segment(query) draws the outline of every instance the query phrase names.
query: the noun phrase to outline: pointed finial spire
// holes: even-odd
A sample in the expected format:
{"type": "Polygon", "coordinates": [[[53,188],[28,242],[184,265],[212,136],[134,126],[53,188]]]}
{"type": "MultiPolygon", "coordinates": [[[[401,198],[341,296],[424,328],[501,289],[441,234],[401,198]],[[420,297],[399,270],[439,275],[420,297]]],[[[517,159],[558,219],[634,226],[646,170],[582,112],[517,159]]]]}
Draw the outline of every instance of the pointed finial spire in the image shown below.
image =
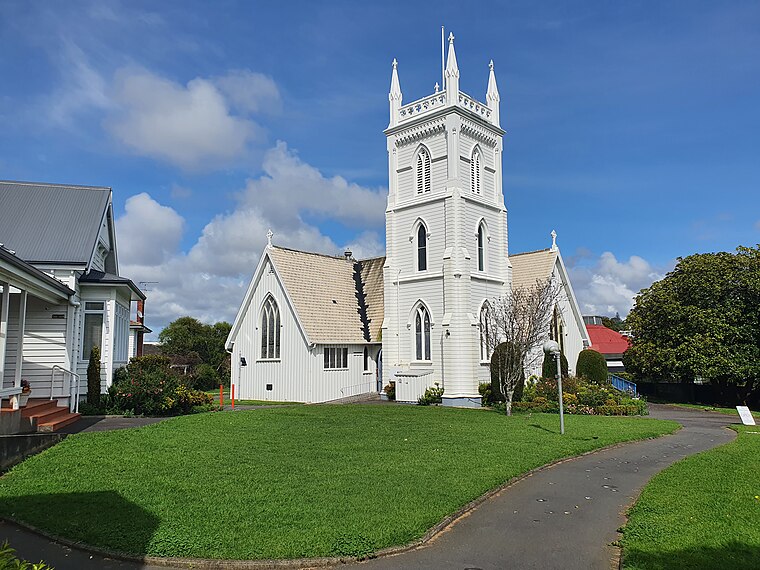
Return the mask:
{"type": "Polygon", "coordinates": [[[270,227],[267,232],[266,236],[268,242],[267,247],[271,248],[273,247],[272,240],[274,234],[270,227]]]}
{"type": "Polygon", "coordinates": [[[552,242],[551,251],[553,251],[553,252],[558,250],[558,247],[556,243],[557,234],[555,230],[552,230],[551,234],[550,234],[552,238],[552,242]]]}
{"type": "Polygon", "coordinates": [[[440,88],[439,84],[440,83],[436,82],[434,88],[434,92],[437,93],[439,92],[440,88]]]}
{"type": "Polygon", "coordinates": [[[499,115],[499,107],[500,97],[495,77],[493,60],[491,60],[489,64],[489,77],[486,95],[486,103],[492,112],[491,117],[493,124],[499,126],[500,122],[499,115]]]}
{"type": "Polygon", "coordinates": [[[454,35],[450,32],[448,39],[449,39],[449,45],[447,62],[445,71],[446,83],[445,88],[447,92],[447,104],[455,104],[458,102],[459,92],[459,72],[454,45],[454,35]]]}
{"type": "Polygon", "coordinates": [[[389,126],[395,126],[398,121],[398,113],[402,103],[402,92],[401,92],[397,69],[398,65],[397,61],[394,57],[392,64],[392,75],[389,95],[390,111],[390,117],[389,126]]]}

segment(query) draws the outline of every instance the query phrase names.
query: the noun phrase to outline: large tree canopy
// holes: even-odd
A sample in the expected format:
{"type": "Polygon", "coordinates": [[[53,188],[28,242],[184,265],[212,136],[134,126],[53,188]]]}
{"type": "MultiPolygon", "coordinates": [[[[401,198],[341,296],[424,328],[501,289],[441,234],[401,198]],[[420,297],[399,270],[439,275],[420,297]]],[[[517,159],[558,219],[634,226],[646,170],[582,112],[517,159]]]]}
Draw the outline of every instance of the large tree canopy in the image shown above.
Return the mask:
{"type": "Polygon", "coordinates": [[[633,333],[632,344],[623,358],[627,370],[639,377],[662,381],[689,381],[699,378],[721,386],[734,385],[740,398],[746,400],[760,389],[760,246],[754,248],[738,247],[736,253],[723,252],[692,255],[678,260],[676,268],[664,278],[638,294],[634,307],[626,320],[633,333]]]}
{"type": "Polygon", "coordinates": [[[212,325],[205,324],[192,317],[187,316],[179,318],[172,322],[160,332],[159,337],[162,353],[174,357],[179,357],[185,362],[195,364],[204,364],[212,367],[225,383],[228,381],[229,373],[226,366],[227,358],[224,344],[231,328],[230,324],[222,321],[212,325]]]}

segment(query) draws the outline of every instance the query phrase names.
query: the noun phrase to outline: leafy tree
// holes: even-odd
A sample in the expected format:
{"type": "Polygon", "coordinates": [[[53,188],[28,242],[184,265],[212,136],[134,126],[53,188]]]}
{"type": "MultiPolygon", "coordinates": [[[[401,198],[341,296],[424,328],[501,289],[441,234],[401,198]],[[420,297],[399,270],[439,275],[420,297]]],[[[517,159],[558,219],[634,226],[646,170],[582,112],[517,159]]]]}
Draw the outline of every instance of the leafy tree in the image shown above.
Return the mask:
{"type": "MultiPolygon", "coordinates": [[[[223,346],[231,328],[231,324],[222,321],[212,325],[205,324],[192,317],[187,316],[178,318],[161,331],[159,338],[162,354],[170,356],[173,364],[189,365],[192,369],[197,365],[205,364],[212,367],[223,383],[229,384],[229,358],[223,346]]],[[[211,376],[207,370],[203,370],[203,380],[208,381],[211,376]]]]}
{"type": "Polygon", "coordinates": [[[100,348],[94,345],[91,350],[87,371],[87,402],[95,407],[99,407],[100,403],[101,387],[101,375],[100,348]]]}
{"type": "Polygon", "coordinates": [[[615,331],[619,332],[626,329],[627,325],[626,321],[621,319],[619,313],[616,312],[615,317],[602,317],[602,323],[605,327],[615,331]]]}
{"type": "Polygon", "coordinates": [[[754,248],[738,247],[736,253],[725,252],[698,254],[679,259],[675,269],[650,287],[641,291],[627,320],[633,334],[632,344],[622,358],[627,369],[638,377],[662,381],[691,381],[698,378],[717,385],[725,396],[730,387],[743,403],[760,394],[760,278],[760,246],[754,248]]]}
{"type": "Polygon", "coordinates": [[[561,290],[552,280],[537,281],[533,287],[520,287],[514,290],[507,296],[495,299],[490,303],[484,317],[487,324],[485,328],[487,349],[494,351],[491,360],[491,375],[494,400],[503,396],[507,415],[511,415],[511,409],[515,394],[524,382],[524,368],[531,365],[541,356],[536,350],[547,337],[552,314],[561,290]]]}
{"type": "Polygon", "coordinates": [[[579,354],[576,366],[576,375],[584,378],[591,382],[598,384],[604,384],[607,382],[608,372],[606,361],[603,355],[597,351],[592,349],[584,349],[579,354]]]}

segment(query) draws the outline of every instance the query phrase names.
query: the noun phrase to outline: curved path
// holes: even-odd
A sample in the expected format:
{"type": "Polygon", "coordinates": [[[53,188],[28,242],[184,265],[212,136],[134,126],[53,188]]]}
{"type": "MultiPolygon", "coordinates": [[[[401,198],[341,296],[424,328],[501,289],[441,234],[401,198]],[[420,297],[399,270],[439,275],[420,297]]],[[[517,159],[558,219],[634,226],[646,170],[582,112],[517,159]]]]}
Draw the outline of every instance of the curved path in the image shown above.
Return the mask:
{"type": "MultiPolygon", "coordinates": [[[[739,422],[736,417],[666,406],[650,405],[651,417],[676,420],[684,426],[679,432],[658,439],[624,445],[563,462],[525,478],[483,503],[424,546],[401,554],[339,567],[360,570],[389,569],[501,569],[505,568],[582,570],[599,569],[607,570],[616,565],[617,549],[610,544],[618,539],[617,529],[624,524],[624,511],[633,503],[645,484],[653,475],[681,458],[731,441],[736,434],[723,426],[739,422]]],[[[100,568],[109,569],[151,569],[155,567],[106,559],[56,544],[11,524],[0,522],[0,532],[23,557],[35,561],[41,558],[59,570],[100,568]]]]}

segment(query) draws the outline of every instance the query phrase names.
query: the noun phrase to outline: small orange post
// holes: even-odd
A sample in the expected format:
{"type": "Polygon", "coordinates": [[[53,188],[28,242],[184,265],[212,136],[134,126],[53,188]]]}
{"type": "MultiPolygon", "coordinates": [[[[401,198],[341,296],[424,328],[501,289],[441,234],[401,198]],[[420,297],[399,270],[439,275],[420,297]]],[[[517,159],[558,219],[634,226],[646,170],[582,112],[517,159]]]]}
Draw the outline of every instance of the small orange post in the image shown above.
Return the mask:
{"type": "Polygon", "coordinates": [[[219,402],[220,408],[223,408],[224,404],[223,391],[223,386],[224,385],[220,384],[219,389],[219,402]]]}
{"type": "Polygon", "coordinates": [[[234,411],[235,401],[235,385],[233,384],[231,384],[231,406],[234,411]]]}

